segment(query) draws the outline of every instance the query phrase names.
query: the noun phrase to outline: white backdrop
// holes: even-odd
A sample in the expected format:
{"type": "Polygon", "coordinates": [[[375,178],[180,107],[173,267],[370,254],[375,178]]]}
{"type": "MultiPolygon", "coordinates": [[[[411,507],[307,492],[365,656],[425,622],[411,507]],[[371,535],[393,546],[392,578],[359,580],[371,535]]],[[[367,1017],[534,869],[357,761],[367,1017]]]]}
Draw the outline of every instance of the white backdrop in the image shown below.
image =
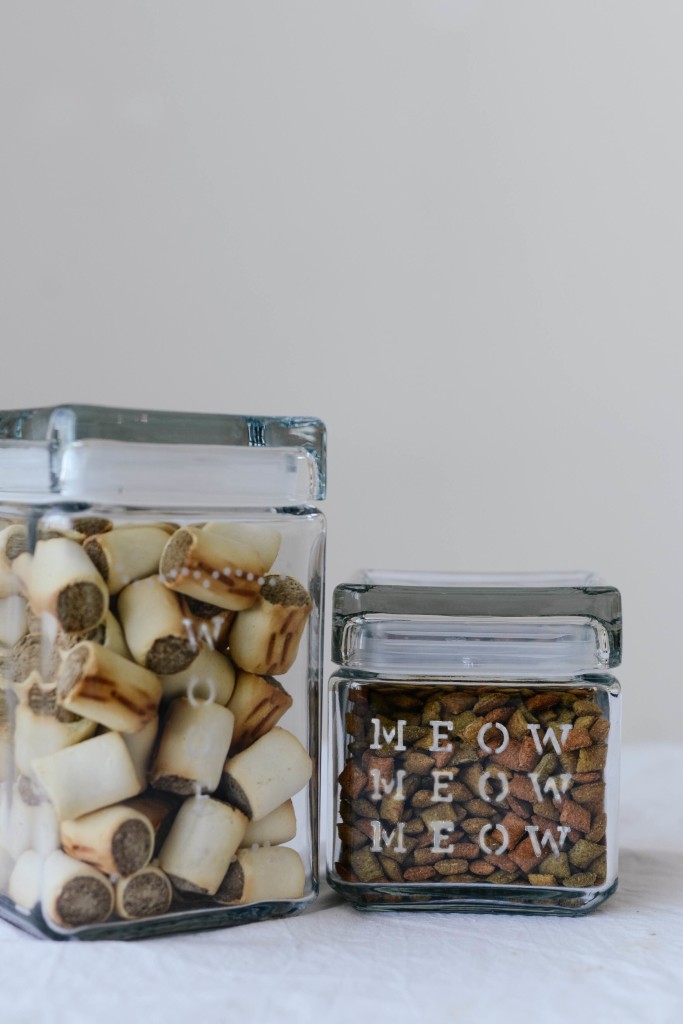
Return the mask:
{"type": "Polygon", "coordinates": [[[683,474],[681,470],[682,303],[681,299],[683,8],[679,2],[503,0],[302,0],[250,2],[152,0],[3,0],[0,16],[0,407],[79,401],[204,411],[317,414],[330,428],[329,583],[361,566],[487,569],[595,568],[624,592],[626,731],[628,739],[680,739],[683,693],[679,664],[683,474]]]}

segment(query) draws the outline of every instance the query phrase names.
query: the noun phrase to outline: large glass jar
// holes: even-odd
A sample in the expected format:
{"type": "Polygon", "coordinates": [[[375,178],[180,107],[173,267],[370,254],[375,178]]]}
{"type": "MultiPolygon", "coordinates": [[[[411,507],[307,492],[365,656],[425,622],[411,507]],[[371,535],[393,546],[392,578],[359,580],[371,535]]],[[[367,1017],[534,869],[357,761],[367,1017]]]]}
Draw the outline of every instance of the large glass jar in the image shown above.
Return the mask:
{"type": "Polygon", "coordinates": [[[0,914],[33,934],[59,938],[120,938],[219,927],[297,912],[311,903],[317,892],[318,709],[325,519],[312,502],[325,497],[325,430],[319,421],[64,406],[0,413],[0,914]]]}
{"type": "Polygon", "coordinates": [[[620,685],[609,670],[621,662],[621,605],[619,592],[590,574],[466,575],[368,572],[334,590],[333,659],[341,668],[332,678],[330,704],[334,792],[334,834],[330,837],[328,877],[333,888],[360,909],[429,909],[578,914],[596,907],[616,890],[620,685]]]}

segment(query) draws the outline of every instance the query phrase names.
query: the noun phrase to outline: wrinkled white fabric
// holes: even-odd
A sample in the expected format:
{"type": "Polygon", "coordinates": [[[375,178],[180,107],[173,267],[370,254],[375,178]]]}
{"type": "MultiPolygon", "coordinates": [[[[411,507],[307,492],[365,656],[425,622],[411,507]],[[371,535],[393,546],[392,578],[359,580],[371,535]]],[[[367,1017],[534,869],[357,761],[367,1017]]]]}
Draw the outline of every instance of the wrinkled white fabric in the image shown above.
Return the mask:
{"type": "Polygon", "coordinates": [[[651,745],[627,747],[623,754],[620,883],[618,893],[592,914],[579,918],[399,912],[360,913],[343,904],[326,888],[315,908],[302,916],[212,932],[129,943],[61,943],[35,940],[6,923],[0,924],[0,1022],[107,1024],[115,1022],[232,1022],[356,1024],[493,1022],[543,1024],[562,1020],[576,1024],[669,1024],[683,1015],[683,799],[683,746],[651,745]]]}

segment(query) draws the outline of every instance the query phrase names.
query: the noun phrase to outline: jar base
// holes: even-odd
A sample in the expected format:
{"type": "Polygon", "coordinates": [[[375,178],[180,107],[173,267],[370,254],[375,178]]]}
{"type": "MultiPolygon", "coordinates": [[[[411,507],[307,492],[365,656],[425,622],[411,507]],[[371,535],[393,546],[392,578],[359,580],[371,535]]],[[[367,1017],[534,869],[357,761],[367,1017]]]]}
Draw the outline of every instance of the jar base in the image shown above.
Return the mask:
{"type": "Polygon", "coordinates": [[[209,908],[192,912],[185,911],[153,918],[124,921],[111,921],[92,927],[83,926],[69,931],[58,929],[47,923],[39,907],[28,913],[17,909],[11,900],[0,896],[0,917],[36,938],[63,941],[131,940],[152,938],[184,933],[219,929],[244,924],[296,915],[305,911],[316,901],[318,889],[300,899],[292,900],[269,901],[222,908],[209,908]]]}
{"type": "Polygon", "coordinates": [[[598,907],[617,890],[618,878],[605,888],[571,889],[557,887],[509,886],[466,886],[431,886],[421,884],[379,885],[349,883],[330,873],[327,882],[341,897],[362,911],[437,911],[461,913],[494,913],[578,916],[591,912],[598,907]]]}

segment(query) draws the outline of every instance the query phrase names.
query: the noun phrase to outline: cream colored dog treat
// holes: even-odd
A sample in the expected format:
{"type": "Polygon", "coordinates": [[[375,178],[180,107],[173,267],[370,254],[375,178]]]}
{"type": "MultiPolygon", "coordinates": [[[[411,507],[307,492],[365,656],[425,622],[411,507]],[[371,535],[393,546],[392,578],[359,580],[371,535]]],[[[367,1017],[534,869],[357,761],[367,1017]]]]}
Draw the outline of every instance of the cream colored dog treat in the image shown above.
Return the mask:
{"type": "Polygon", "coordinates": [[[154,576],[131,584],[122,590],[118,598],[118,611],[127,644],[135,660],[141,665],[160,675],[174,674],[187,668],[199,653],[199,646],[188,621],[184,617],[177,597],[154,576]]]}
{"type": "Polygon", "coordinates": [[[249,607],[256,599],[264,571],[262,559],[253,548],[240,541],[214,533],[208,533],[193,527],[179,529],[169,540],[161,557],[160,572],[167,587],[199,600],[208,602],[222,608],[238,611],[249,607]]]}
{"type": "Polygon", "coordinates": [[[147,775],[159,727],[159,720],[156,715],[140,731],[133,733],[121,733],[143,789],[147,784],[147,775]]]}
{"type": "Polygon", "coordinates": [[[27,911],[31,910],[40,902],[43,868],[43,858],[35,850],[26,850],[17,859],[11,872],[8,882],[8,896],[21,908],[27,911]]]}
{"type": "Polygon", "coordinates": [[[110,916],[114,907],[114,890],[109,880],[97,869],[60,851],[56,851],[47,858],[44,867],[41,905],[44,916],[59,926],[65,928],[99,924],[110,916]]]}
{"type": "Polygon", "coordinates": [[[247,817],[238,809],[208,797],[194,797],[185,801],[179,811],[163,846],[159,858],[160,867],[168,874],[175,887],[182,891],[214,895],[226,874],[232,857],[238,848],[247,828],[247,817]]]}
{"type": "Polygon", "coordinates": [[[63,658],[57,681],[57,697],[62,706],[74,713],[121,732],[138,732],[155,718],[162,694],[161,685],[156,675],[148,670],[95,643],[89,641],[80,643],[63,658]]]}
{"type": "Polygon", "coordinates": [[[305,882],[305,870],[301,858],[297,852],[287,847],[264,847],[255,849],[239,849],[236,859],[230,866],[215,896],[217,902],[229,904],[243,904],[266,900],[297,899],[303,897],[305,882]]]}
{"type": "Polygon", "coordinates": [[[11,562],[21,554],[27,551],[28,539],[28,531],[26,526],[22,524],[12,524],[0,530],[0,566],[7,569],[11,569],[11,562]]]}
{"type": "Polygon", "coordinates": [[[71,530],[78,536],[82,538],[86,538],[92,535],[99,535],[111,530],[113,526],[112,522],[106,518],[94,516],[73,517],[70,522],[71,530]]]}
{"type": "Polygon", "coordinates": [[[29,576],[29,596],[33,611],[37,613],[48,612],[54,615],[65,632],[80,632],[94,628],[104,619],[108,606],[109,595],[103,579],[78,542],[62,538],[37,542],[29,576]]]}
{"type": "Polygon", "coordinates": [[[277,680],[245,672],[238,672],[234,692],[228,705],[235,717],[235,722],[230,753],[237,753],[249,746],[272,728],[292,705],[292,698],[277,680]]]}
{"type": "Polygon", "coordinates": [[[80,633],[68,634],[58,629],[56,634],[55,645],[60,655],[84,641],[92,641],[132,661],[132,655],[126,643],[120,624],[111,611],[107,611],[104,620],[95,629],[80,633]]]}
{"type": "Polygon", "coordinates": [[[31,695],[38,695],[47,688],[34,686],[27,693],[27,701],[19,704],[15,711],[14,758],[17,770],[21,773],[34,779],[32,766],[34,759],[41,759],[78,744],[94,736],[98,723],[65,713],[69,720],[65,721],[60,720],[56,703],[56,692],[53,686],[51,698],[47,697],[42,705],[38,703],[38,698],[32,700],[31,695]]]}
{"type": "Polygon", "coordinates": [[[70,856],[93,865],[106,874],[124,876],[130,875],[146,866],[152,858],[155,834],[149,819],[143,814],[127,805],[115,805],[87,814],[75,820],[62,821],[60,831],[63,850],[70,856]]]}
{"type": "Polygon", "coordinates": [[[119,596],[118,609],[126,640],[134,658],[140,664],[159,674],[172,674],[187,667],[197,655],[199,648],[189,622],[184,618],[177,598],[164,587],[155,576],[132,584],[125,588],[119,596]]]}
{"type": "Polygon", "coordinates": [[[116,528],[106,533],[90,537],[84,543],[83,547],[104,579],[111,594],[117,594],[125,586],[132,582],[149,576],[157,572],[162,551],[170,536],[165,530],[152,526],[116,528]]]}
{"type": "Polygon", "coordinates": [[[30,586],[34,555],[25,550],[12,561],[11,571],[0,568],[0,597],[18,593],[27,598],[30,593],[30,586]]]}
{"type": "Polygon", "coordinates": [[[246,671],[262,675],[279,675],[288,671],[295,661],[301,637],[312,608],[311,598],[303,586],[291,577],[268,576],[261,588],[259,599],[253,606],[237,615],[229,633],[229,647],[232,658],[236,665],[246,671]]]}
{"type": "Polygon", "coordinates": [[[158,749],[150,775],[153,787],[182,795],[190,795],[198,791],[213,792],[218,786],[231,740],[234,718],[231,712],[221,705],[208,702],[194,704],[184,697],[175,700],[171,703],[158,749]]]}
{"type": "Polygon", "coordinates": [[[203,528],[205,532],[215,534],[244,543],[256,551],[262,562],[264,572],[269,572],[279,552],[281,543],[281,535],[279,531],[271,527],[254,524],[215,521],[206,523],[203,528]]]}
{"type": "Polygon", "coordinates": [[[312,776],[312,761],[295,735],[277,726],[251,746],[226,762],[217,795],[242,810],[252,820],[259,821],[305,786],[312,776]]]}
{"type": "Polygon", "coordinates": [[[192,701],[210,701],[225,706],[232,697],[235,686],[235,669],[225,655],[203,646],[192,664],[180,673],[160,677],[164,700],[171,700],[185,695],[192,701]]]}
{"type": "Polygon", "coordinates": [[[139,919],[164,914],[169,909],[173,895],[172,887],[168,878],[159,867],[147,867],[131,875],[117,880],[115,888],[115,908],[119,916],[125,919],[139,919]]]}
{"type": "Polygon", "coordinates": [[[32,766],[37,780],[47,792],[61,819],[71,819],[112,804],[118,803],[138,794],[142,787],[124,741],[118,733],[108,732],[44,757],[33,759],[32,766]]]}
{"type": "Polygon", "coordinates": [[[24,576],[29,570],[32,556],[27,554],[20,556],[16,560],[19,564],[19,569],[24,571],[21,573],[17,572],[4,566],[0,565],[0,598],[26,593],[26,587],[24,581],[24,576]]]}
{"type": "Polygon", "coordinates": [[[251,821],[248,826],[244,837],[240,846],[247,848],[256,845],[278,845],[292,840],[296,834],[296,819],[292,801],[289,799],[258,821],[251,821]]]}

